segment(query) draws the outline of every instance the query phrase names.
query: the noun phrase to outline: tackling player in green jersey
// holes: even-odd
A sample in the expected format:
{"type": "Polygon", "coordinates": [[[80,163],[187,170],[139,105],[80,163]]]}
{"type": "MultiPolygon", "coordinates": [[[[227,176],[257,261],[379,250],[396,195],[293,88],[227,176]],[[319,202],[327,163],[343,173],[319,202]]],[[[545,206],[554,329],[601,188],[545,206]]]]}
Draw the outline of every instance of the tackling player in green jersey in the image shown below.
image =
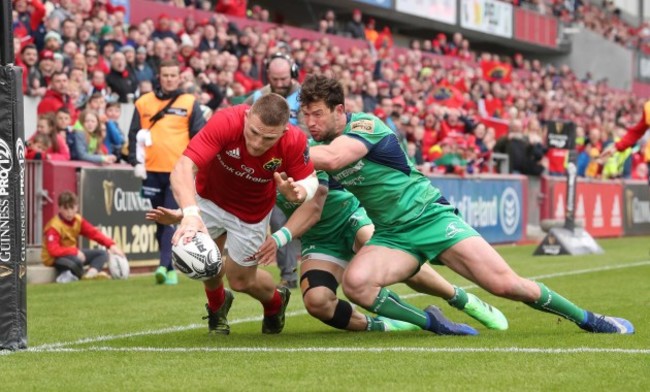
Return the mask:
{"type": "MultiPolygon", "coordinates": [[[[413,325],[379,317],[372,318],[352,309],[351,304],[335,295],[349,261],[371,236],[374,228],[364,209],[354,195],[344,189],[324,172],[319,172],[320,188],[313,199],[302,204],[292,203],[278,193],[276,204],[289,218],[285,226],[268,238],[256,255],[259,264],[271,264],[278,250],[296,236],[301,238],[302,254],[300,286],[305,307],[312,316],[335,328],[357,331],[364,330],[393,330],[412,329],[413,325]]],[[[491,329],[507,329],[507,320],[499,310],[485,303],[472,294],[467,293],[461,288],[453,286],[438,274],[428,265],[423,265],[420,271],[406,282],[412,289],[448,300],[461,296],[469,299],[462,310],[491,329]]],[[[461,335],[476,334],[473,328],[447,320],[437,308],[431,308],[435,315],[435,331],[440,334],[461,335]]]]}
{"type": "MultiPolygon", "coordinates": [[[[312,147],[310,153],[316,169],[324,170],[358,198],[375,225],[374,235],[351,261],[343,278],[342,287],[347,297],[359,305],[382,316],[415,324],[431,331],[433,315],[429,309],[421,310],[402,300],[385,286],[406,280],[427,261],[441,263],[495,295],[524,303],[536,309],[559,315],[575,323],[588,332],[628,334],[635,332],[632,323],[625,319],[601,315],[582,309],[542,284],[518,276],[492,247],[458,215],[458,211],[450,205],[428,178],[415,169],[402,150],[394,133],[382,122],[374,116],[362,113],[345,113],[343,87],[338,81],[319,75],[310,75],[304,82],[300,96],[301,108],[305,123],[314,139],[325,144],[312,147]]],[[[449,301],[461,309],[467,298],[460,296],[449,301]]]]}

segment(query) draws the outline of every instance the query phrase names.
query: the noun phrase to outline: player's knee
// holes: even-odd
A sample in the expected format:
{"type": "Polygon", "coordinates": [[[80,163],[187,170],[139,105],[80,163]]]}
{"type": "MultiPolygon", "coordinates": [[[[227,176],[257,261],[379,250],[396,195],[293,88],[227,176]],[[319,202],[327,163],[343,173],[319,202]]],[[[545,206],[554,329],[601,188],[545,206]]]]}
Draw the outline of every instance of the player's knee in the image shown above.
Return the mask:
{"type": "Polygon", "coordinates": [[[253,280],[246,277],[229,277],[228,280],[231,289],[237,292],[244,292],[244,293],[248,292],[250,288],[254,282],[253,280]]]}
{"type": "Polygon", "coordinates": [[[301,277],[301,287],[303,291],[303,301],[308,312],[313,316],[323,320],[331,315],[336,299],[336,293],[338,286],[338,282],[333,274],[327,271],[314,269],[305,272],[301,277]]]}
{"type": "Polygon", "coordinates": [[[523,300],[527,298],[525,286],[522,283],[522,278],[512,277],[502,277],[502,278],[493,280],[484,288],[492,294],[501,297],[516,300],[523,300]]]}
{"type": "Polygon", "coordinates": [[[364,297],[367,293],[370,286],[369,280],[368,280],[366,275],[362,273],[347,273],[344,275],[342,288],[345,295],[355,303],[362,304],[366,302],[364,297]]]}
{"type": "Polygon", "coordinates": [[[308,291],[303,297],[303,302],[309,314],[314,317],[324,321],[329,319],[334,312],[337,300],[337,298],[327,287],[319,287],[308,291]]]}

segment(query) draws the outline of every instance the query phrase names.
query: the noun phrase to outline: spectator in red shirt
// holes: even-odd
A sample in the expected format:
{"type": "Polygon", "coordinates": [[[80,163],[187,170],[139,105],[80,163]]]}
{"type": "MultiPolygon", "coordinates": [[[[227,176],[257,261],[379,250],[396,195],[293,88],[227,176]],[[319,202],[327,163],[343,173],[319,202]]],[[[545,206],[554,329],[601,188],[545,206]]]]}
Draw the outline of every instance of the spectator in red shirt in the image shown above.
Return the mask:
{"type": "Polygon", "coordinates": [[[234,81],[241,83],[247,93],[258,89],[262,87],[262,83],[258,80],[254,79],[251,74],[252,64],[250,56],[245,55],[240,58],[239,67],[234,76],[234,81]]]}
{"type": "Polygon", "coordinates": [[[599,157],[599,160],[603,161],[610,157],[613,153],[617,151],[621,152],[634,145],[645,133],[650,127],[650,100],[644,103],[640,120],[633,126],[628,129],[626,134],[618,141],[607,146],[602,152],[599,157]]]}
{"type": "Polygon", "coordinates": [[[66,107],[70,112],[73,118],[73,122],[76,118],[76,109],[68,94],[68,76],[62,72],[55,72],[52,77],[50,85],[43,98],[39,104],[37,110],[37,115],[54,112],[61,108],[66,107]]]}
{"type": "Polygon", "coordinates": [[[67,283],[83,279],[110,279],[109,275],[102,271],[109,257],[108,253],[114,254],[125,257],[124,253],[115,243],[112,239],[106,236],[97,228],[83,218],[78,212],[78,204],[77,197],[74,193],[66,191],[60,194],[58,200],[59,213],[47,223],[44,229],[44,240],[42,250],[42,260],[45,265],[55,267],[58,274],[57,283],[67,283]],[[106,247],[108,251],[101,249],[83,249],[79,248],[78,240],[79,234],[106,247]],[[84,266],[90,267],[84,273],[84,266]]]}

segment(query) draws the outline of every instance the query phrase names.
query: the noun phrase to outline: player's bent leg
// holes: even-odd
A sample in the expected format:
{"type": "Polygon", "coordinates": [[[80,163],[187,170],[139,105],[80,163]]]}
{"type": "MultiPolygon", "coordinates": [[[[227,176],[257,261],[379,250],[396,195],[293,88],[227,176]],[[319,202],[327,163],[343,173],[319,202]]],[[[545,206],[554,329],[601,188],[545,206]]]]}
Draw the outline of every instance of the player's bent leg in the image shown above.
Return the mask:
{"type": "Polygon", "coordinates": [[[508,322],[506,318],[500,310],[493,306],[484,302],[474,295],[466,292],[464,289],[452,285],[439,274],[428,264],[424,264],[418,273],[409,279],[406,283],[410,287],[418,292],[439,297],[446,300],[450,305],[464,312],[481,323],[489,329],[504,330],[508,329],[508,322]]]}
{"type": "Polygon", "coordinates": [[[466,238],[450,247],[439,255],[438,259],[450,268],[464,277],[472,281],[494,295],[514,300],[526,302],[532,302],[538,299],[540,295],[540,289],[534,282],[520,277],[516,274],[494,248],[481,237],[476,236],[466,238]]]}
{"type": "Polygon", "coordinates": [[[407,253],[392,249],[376,246],[364,246],[351,261],[346,270],[343,277],[343,289],[346,296],[354,302],[367,309],[373,305],[381,288],[407,280],[419,266],[417,260],[407,253]]]}
{"type": "Polygon", "coordinates": [[[405,252],[380,246],[366,246],[353,258],[344,275],[343,282],[344,292],[352,301],[375,313],[388,318],[407,322],[429,331],[440,334],[464,335],[477,333],[474,329],[468,326],[453,323],[445,318],[441,312],[424,311],[400,299],[397,294],[384,287],[408,279],[418,267],[418,261],[411,255],[405,252]]]}
{"type": "Polygon", "coordinates": [[[541,284],[520,277],[512,270],[501,256],[482,237],[470,237],[461,241],[445,251],[438,257],[442,262],[455,271],[495,295],[514,300],[521,301],[536,309],[559,315],[574,322],[583,329],[591,332],[628,334],[634,332],[634,326],[625,319],[599,315],[585,310],[577,306],[570,301],[541,284]]]}
{"type": "Polygon", "coordinates": [[[449,301],[455,294],[455,288],[428,264],[423,264],[417,274],[414,275],[405,282],[412,289],[421,293],[442,298],[449,301]]]}
{"type": "Polygon", "coordinates": [[[309,314],[326,324],[335,328],[354,331],[377,330],[384,325],[380,323],[375,323],[366,316],[354,310],[350,303],[337,297],[336,292],[344,269],[336,264],[312,259],[304,262],[301,268],[303,272],[301,277],[300,284],[303,295],[303,302],[309,314]]]}

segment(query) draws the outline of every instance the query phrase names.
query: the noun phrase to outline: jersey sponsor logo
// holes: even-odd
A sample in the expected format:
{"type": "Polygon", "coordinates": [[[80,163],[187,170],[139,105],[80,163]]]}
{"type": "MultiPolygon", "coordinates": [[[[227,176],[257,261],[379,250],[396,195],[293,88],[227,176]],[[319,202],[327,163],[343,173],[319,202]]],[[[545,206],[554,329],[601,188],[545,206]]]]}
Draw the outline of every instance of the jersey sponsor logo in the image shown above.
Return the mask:
{"type": "Polygon", "coordinates": [[[357,163],[350,167],[341,171],[333,176],[334,179],[345,185],[343,181],[345,178],[355,174],[356,173],[362,170],[365,165],[365,163],[361,160],[360,159],[357,163]]]}
{"type": "Polygon", "coordinates": [[[240,159],[241,158],[240,154],[240,150],[238,146],[237,148],[231,150],[227,150],[226,153],[226,155],[236,159],[240,159]]]}
{"type": "Polygon", "coordinates": [[[359,132],[372,133],[374,132],[374,128],[375,126],[374,121],[365,119],[364,120],[360,120],[354,121],[351,123],[351,130],[354,131],[359,132]]]}
{"type": "Polygon", "coordinates": [[[169,114],[185,117],[187,116],[188,112],[188,110],[183,108],[170,108],[168,109],[167,109],[166,113],[169,114]]]}
{"type": "Polygon", "coordinates": [[[272,178],[258,177],[253,176],[256,170],[252,168],[245,165],[241,165],[240,169],[236,169],[223,160],[222,154],[217,154],[217,158],[223,169],[232,174],[238,177],[257,183],[267,183],[273,180],[272,178]]]}
{"type": "Polygon", "coordinates": [[[457,234],[465,231],[465,229],[457,227],[456,222],[453,222],[449,223],[446,229],[446,238],[453,238],[457,234]]]}
{"type": "Polygon", "coordinates": [[[282,159],[274,157],[262,166],[264,169],[270,171],[276,171],[282,164],[282,159]]]}
{"type": "Polygon", "coordinates": [[[515,190],[511,187],[507,187],[504,191],[501,197],[499,212],[499,216],[502,229],[506,235],[513,235],[517,229],[520,220],[521,210],[518,196],[515,190]]]}

